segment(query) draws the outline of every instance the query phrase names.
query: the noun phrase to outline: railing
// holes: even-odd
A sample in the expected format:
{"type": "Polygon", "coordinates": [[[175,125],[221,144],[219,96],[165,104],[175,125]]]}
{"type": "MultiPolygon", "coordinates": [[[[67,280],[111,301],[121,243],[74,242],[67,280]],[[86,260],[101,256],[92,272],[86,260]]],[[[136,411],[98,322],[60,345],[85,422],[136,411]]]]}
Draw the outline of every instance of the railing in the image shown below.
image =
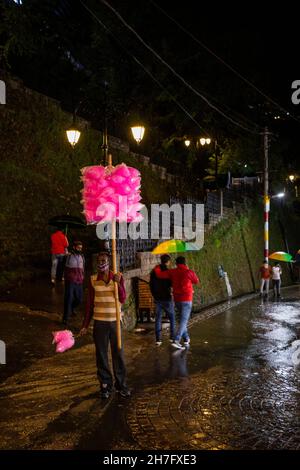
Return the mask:
{"type": "MultiPolygon", "coordinates": [[[[222,189],[222,196],[220,190],[207,192],[205,201],[203,201],[190,197],[183,199],[176,197],[170,197],[168,205],[179,204],[183,207],[184,204],[191,204],[194,206],[197,204],[204,204],[205,208],[205,224],[209,225],[213,225],[218,222],[222,216],[223,208],[233,208],[235,202],[242,203],[246,197],[251,197],[258,192],[256,185],[251,187],[227,188],[222,189]]],[[[149,231],[149,238],[145,240],[141,239],[136,240],[128,239],[117,239],[117,250],[119,255],[120,265],[120,269],[123,270],[136,267],[137,259],[136,253],[141,252],[149,252],[162,240],[152,239],[150,237],[150,228],[149,231]]],[[[174,226],[174,222],[171,216],[171,235],[174,226]]],[[[151,223],[150,210],[149,213],[149,225],[151,228],[151,223]]]]}
{"type": "Polygon", "coordinates": [[[120,268],[123,272],[126,269],[136,267],[137,258],[136,254],[139,252],[144,252],[151,251],[158,244],[159,240],[145,240],[137,239],[139,240],[125,239],[117,239],[117,251],[119,255],[120,264],[120,268]]]}

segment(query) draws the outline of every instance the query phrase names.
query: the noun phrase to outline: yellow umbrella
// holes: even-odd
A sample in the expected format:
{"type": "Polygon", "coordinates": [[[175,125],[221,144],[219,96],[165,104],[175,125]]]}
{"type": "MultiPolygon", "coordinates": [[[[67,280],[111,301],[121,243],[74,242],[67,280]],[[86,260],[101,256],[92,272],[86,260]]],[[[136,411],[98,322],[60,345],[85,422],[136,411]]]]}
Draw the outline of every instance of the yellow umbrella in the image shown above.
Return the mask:
{"type": "Polygon", "coordinates": [[[168,240],[159,244],[152,250],[152,254],[175,253],[200,250],[200,248],[196,243],[186,242],[181,240],[171,239],[173,240],[168,240]]]}
{"type": "Polygon", "coordinates": [[[292,261],[292,255],[288,253],[280,251],[276,252],[275,252],[270,255],[269,258],[270,259],[281,261],[290,262],[292,261]]]}

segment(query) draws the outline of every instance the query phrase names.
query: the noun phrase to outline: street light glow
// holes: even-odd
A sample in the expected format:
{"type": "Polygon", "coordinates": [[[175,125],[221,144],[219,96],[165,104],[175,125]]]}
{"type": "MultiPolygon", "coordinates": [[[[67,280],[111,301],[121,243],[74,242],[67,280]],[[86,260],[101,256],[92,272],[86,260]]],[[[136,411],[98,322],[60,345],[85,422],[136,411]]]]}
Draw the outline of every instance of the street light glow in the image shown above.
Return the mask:
{"type": "Polygon", "coordinates": [[[285,193],[281,192],[282,193],[278,193],[277,195],[274,196],[278,198],[283,198],[285,195],[285,193]]]}
{"type": "Polygon", "coordinates": [[[66,131],[67,137],[67,138],[69,142],[72,146],[72,147],[76,147],[75,146],[78,142],[81,134],[80,131],[79,131],[75,129],[70,129],[66,131]]]}
{"type": "Polygon", "coordinates": [[[188,147],[190,146],[191,142],[191,141],[187,139],[187,140],[184,141],[185,146],[188,147]]]}
{"type": "Polygon", "coordinates": [[[293,182],[295,178],[295,176],[293,175],[289,175],[289,178],[291,182],[293,182]]]}
{"type": "Polygon", "coordinates": [[[145,130],[145,127],[141,126],[133,126],[135,127],[131,127],[132,134],[138,145],[140,143],[143,138],[145,130]]]}
{"type": "Polygon", "coordinates": [[[202,137],[201,139],[200,137],[200,144],[203,146],[207,144],[208,146],[211,142],[211,138],[206,138],[202,137]]]}

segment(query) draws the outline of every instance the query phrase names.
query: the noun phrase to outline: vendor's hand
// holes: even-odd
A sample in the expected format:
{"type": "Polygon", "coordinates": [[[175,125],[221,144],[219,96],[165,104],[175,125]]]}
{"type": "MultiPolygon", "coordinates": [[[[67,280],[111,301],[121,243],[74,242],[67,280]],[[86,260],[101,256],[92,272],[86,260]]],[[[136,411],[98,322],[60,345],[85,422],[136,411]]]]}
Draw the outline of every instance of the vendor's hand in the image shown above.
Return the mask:
{"type": "Polygon", "coordinates": [[[87,334],[87,330],[88,332],[87,328],[83,328],[85,327],[81,328],[80,332],[79,333],[80,336],[85,336],[83,335],[87,334]]]}
{"type": "Polygon", "coordinates": [[[114,274],[113,279],[113,281],[118,283],[119,285],[121,277],[122,276],[121,273],[116,273],[118,274],[114,274]]]}

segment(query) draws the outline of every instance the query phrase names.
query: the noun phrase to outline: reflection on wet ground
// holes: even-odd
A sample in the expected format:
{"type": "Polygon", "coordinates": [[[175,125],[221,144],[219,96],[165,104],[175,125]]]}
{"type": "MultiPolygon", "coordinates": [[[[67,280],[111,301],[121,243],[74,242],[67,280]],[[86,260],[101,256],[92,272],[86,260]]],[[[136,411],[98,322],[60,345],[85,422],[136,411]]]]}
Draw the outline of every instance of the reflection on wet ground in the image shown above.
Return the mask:
{"type": "Polygon", "coordinates": [[[32,310],[40,310],[54,313],[61,312],[62,314],[64,293],[64,281],[57,281],[53,288],[47,278],[42,279],[33,281],[29,283],[24,283],[24,285],[8,292],[0,297],[2,302],[12,302],[26,305],[32,310]]]}
{"type": "Polygon", "coordinates": [[[173,349],[165,335],[163,346],[156,348],[153,330],[143,336],[127,335],[126,342],[129,384],[133,389],[132,397],[127,401],[115,396],[105,404],[99,399],[91,337],[78,341],[73,349],[62,355],[55,355],[51,344],[44,336],[51,338],[51,331],[58,328],[62,305],[63,284],[54,288],[38,283],[12,294],[9,299],[25,304],[33,309],[47,311],[45,315],[26,312],[26,307],[10,303],[14,315],[10,315],[6,304],[0,313],[0,328],[5,332],[9,359],[3,378],[8,378],[4,383],[0,394],[2,417],[6,423],[1,435],[4,448],[9,448],[14,441],[17,448],[46,449],[56,448],[103,449],[300,449],[299,397],[300,367],[297,363],[297,342],[300,338],[300,287],[295,287],[284,290],[284,299],[278,301],[255,298],[234,304],[221,314],[199,321],[194,316],[191,331],[191,347],[183,351],[173,349]]]}
{"type": "MultiPolygon", "coordinates": [[[[52,331],[58,330],[62,328],[61,322],[63,310],[64,288],[64,282],[58,282],[53,288],[45,278],[37,281],[33,281],[7,293],[1,297],[0,312],[0,329],[1,335],[0,339],[5,342],[7,349],[5,367],[0,368],[0,382],[27,367],[36,360],[46,357],[53,357],[52,335],[52,331]]],[[[72,318],[72,324],[77,332],[82,320],[82,307],[77,310],[76,317],[72,318]]]]}
{"type": "Polygon", "coordinates": [[[289,289],[285,299],[280,301],[253,299],[240,304],[217,316],[194,324],[191,330],[191,347],[184,351],[175,351],[166,343],[163,347],[150,352],[147,357],[140,358],[130,381],[136,390],[129,404],[123,404],[121,410],[116,403],[111,406],[104,419],[104,428],[96,430],[89,442],[83,438],[78,444],[79,448],[104,448],[108,446],[115,449],[300,449],[300,411],[299,389],[300,367],[293,363],[293,342],[300,337],[300,288],[289,289]],[[118,431],[109,433],[109,442],[106,437],[112,419],[118,431]]]}

